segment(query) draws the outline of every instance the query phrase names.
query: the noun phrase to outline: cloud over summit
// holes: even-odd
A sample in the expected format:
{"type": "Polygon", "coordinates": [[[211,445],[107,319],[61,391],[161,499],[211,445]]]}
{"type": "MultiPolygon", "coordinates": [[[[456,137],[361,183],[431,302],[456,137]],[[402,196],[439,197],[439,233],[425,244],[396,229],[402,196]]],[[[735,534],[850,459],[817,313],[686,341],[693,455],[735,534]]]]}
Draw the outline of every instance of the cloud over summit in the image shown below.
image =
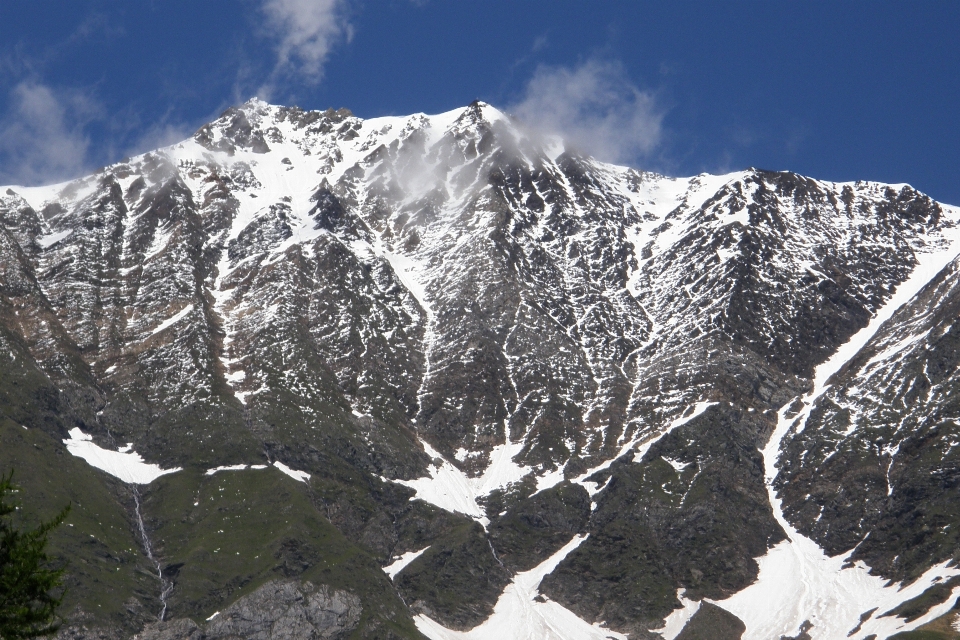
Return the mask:
{"type": "Polygon", "coordinates": [[[84,128],[90,121],[100,117],[101,107],[86,94],[78,91],[58,90],[37,81],[25,80],[16,85],[10,93],[10,108],[0,121],[0,182],[16,182],[24,184],[46,183],[73,177],[87,168],[90,140],[84,128]]]}
{"type": "Polygon", "coordinates": [[[277,40],[276,50],[277,64],[274,73],[293,74],[308,82],[317,83],[322,77],[324,64],[332,48],[343,40],[349,41],[352,36],[352,29],[346,17],[347,9],[345,0],[264,0],[262,7],[268,29],[277,40]]]}
{"type": "Polygon", "coordinates": [[[526,86],[522,99],[508,109],[529,126],[544,133],[561,135],[567,143],[602,160],[620,163],[631,163],[653,152],[661,141],[663,112],[657,103],[653,93],[640,90],[628,77],[622,65],[613,61],[591,59],[572,67],[540,66],[526,86]]]}

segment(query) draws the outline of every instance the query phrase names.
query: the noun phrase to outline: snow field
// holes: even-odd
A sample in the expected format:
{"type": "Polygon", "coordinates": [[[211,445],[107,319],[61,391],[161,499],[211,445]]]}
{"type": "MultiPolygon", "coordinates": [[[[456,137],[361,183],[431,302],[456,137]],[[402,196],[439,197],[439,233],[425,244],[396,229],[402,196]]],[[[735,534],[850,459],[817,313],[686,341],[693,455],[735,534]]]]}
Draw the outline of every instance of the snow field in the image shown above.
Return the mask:
{"type": "Polygon", "coordinates": [[[148,484],[157,478],[161,476],[182,470],[182,468],[162,469],[159,465],[146,463],[141,456],[132,450],[132,446],[128,445],[117,452],[101,448],[92,441],[92,436],[85,434],[78,427],[69,431],[70,438],[63,441],[70,453],[85,460],[89,464],[129,484],[148,484]]]}
{"type": "Polygon", "coordinates": [[[442,460],[442,464],[438,466],[434,465],[429,468],[430,475],[413,480],[396,480],[392,481],[415,489],[417,497],[448,511],[461,513],[473,518],[485,526],[488,522],[482,509],[477,502],[477,498],[484,496],[497,489],[504,488],[513,482],[518,481],[532,471],[513,462],[512,458],[522,450],[523,446],[522,442],[499,445],[491,451],[491,463],[479,478],[470,478],[453,464],[446,460],[428,443],[421,441],[426,453],[433,458],[442,460]]]}

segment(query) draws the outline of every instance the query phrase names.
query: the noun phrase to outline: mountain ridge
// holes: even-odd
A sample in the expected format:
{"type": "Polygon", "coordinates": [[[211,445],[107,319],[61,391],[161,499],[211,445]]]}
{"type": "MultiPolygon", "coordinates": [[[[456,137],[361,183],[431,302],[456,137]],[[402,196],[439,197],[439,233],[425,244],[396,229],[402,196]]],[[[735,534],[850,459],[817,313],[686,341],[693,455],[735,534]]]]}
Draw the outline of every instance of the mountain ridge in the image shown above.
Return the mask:
{"type": "MultiPolygon", "coordinates": [[[[756,561],[789,537],[775,515],[766,484],[774,481],[790,525],[838,555],[860,540],[833,534],[853,517],[848,505],[833,508],[827,529],[812,525],[808,497],[855,490],[857,480],[840,473],[810,480],[803,442],[825,438],[824,426],[787,436],[775,479],[762,453],[786,406],[812,389],[814,370],[877,315],[927,255],[950,246],[960,210],[937,203],[906,185],[823,182],[788,173],[756,170],[680,179],[604,164],[536,136],[485,102],[442,114],[360,120],[345,110],[310,112],[252,101],[226,112],[187,141],[107,167],[95,176],[49,187],[0,189],[4,345],[9,352],[4,420],[45,433],[55,451],[76,428],[98,448],[140,456],[164,469],[183,469],[136,488],[105,480],[120,521],[144,510],[143,541],[130,525],[129,550],[156,536],[172,589],[163,604],[174,615],[200,621],[233,594],[248,597],[271,577],[300,578],[359,596],[362,612],[352,633],[367,636],[409,635],[426,617],[451,629],[470,629],[488,620],[513,577],[535,569],[579,534],[581,541],[541,577],[540,594],[586,621],[645,638],[691,598],[719,604],[749,586],[763,570],[756,561]],[[232,493],[218,512],[243,520],[239,505],[251,500],[270,516],[280,494],[301,505],[296,528],[263,541],[274,559],[220,571],[210,548],[219,529],[174,493],[204,495],[232,493]],[[325,551],[311,531],[346,553],[360,569],[321,581],[325,551]],[[422,553],[389,578],[378,569],[416,551],[422,553]],[[251,476],[278,478],[261,496],[251,476]]],[[[888,579],[912,579],[953,558],[949,540],[930,539],[908,568],[892,568],[889,559],[905,550],[905,538],[889,536],[861,558],[888,579]]],[[[934,457],[924,448],[922,467],[953,474],[951,448],[934,457]]],[[[117,610],[112,621],[130,635],[150,617],[117,610]]],[[[950,482],[926,486],[923,503],[942,505],[950,482]]],[[[946,345],[941,375],[948,381],[955,364],[946,345]]],[[[939,526],[954,521],[949,507],[939,506],[939,526]]],[[[810,611],[813,638],[827,627],[810,611]]],[[[793,634],[804,620],[792,620],[776,633],[793,634]]],[[[273,532],[272,519],[246,526],[273,532]]],[[[237,538],[237,553],[260,556],[237,538]]],[[[757,621],[746,620],[746,638],[757,634],[757,621]]],[[[137,602],[157,600],[142,587],[137,602]]]]}

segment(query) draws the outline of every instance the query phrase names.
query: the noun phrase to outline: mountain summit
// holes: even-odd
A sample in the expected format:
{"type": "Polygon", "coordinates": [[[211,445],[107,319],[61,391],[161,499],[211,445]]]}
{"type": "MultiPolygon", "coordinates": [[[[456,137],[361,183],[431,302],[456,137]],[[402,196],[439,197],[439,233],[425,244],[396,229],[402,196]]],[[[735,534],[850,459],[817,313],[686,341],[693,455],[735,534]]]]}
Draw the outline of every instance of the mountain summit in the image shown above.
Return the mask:
{"type": "Polygon", "coordinates": [[[360,119],[347,110],[307,111],[251,100],[200,129],[192,138],[57,186],[0,188],[0,467],[12,467],[41,516],[70,500],[76,505],[54,545],[71,562],[63,638],[168,640],[230,638],[694,638],[881,638],[930,623],[949,625],[960,588],[960,567],[958,333],[960,209],[936,202],[906,185],[825,182],[790,173],[755,170],[678,179],[599,162],[529,130],[482,101],[443,114],[360,119]]]}

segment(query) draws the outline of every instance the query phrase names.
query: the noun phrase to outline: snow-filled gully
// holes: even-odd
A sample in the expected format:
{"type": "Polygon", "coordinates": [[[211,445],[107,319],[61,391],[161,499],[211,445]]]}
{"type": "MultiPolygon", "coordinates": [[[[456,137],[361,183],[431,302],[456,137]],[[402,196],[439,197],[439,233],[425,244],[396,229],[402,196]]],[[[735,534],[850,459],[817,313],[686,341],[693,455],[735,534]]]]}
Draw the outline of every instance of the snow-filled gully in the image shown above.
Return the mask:
{"type": "MultiPolygon", "coordinates": [[[[441,465],[428,467],[429,475],[412,480],[383,480],[405,485],[416,491],[416,497],[448,511],[462,513],[476,520],[486,527],[489,522],[477,500],[537,472],[535,468],[518,465],[513,459],[525,446],[524,440],[497,445],[490,453],[490,464],[480,477],[472,478],[448,461],[436,450],[425,441],[420,441],[426,453],[436,460],[442,460],[441,465]]],[[[652,445],[667,434],[697,417],[716,402],[698,402],[687,410],[686,414],[674,420],[667,428],[644,441],[634,439],[623,445],[618,453],[603,463],[570,480],[585,487],[592,497],[601,489],[594,482],[586,480],[592,475],[607,468],[616,460],[634,450],[633,461],[639,461],[652,445]]],[[[554,471],[537,477],[537,492],[551,488],[564,480],[563,467],[554,471]]]]}
{"type": "MultiPolygon", "coordinates": [[[[890,299],[876,314],[870,323],[816,369],[813,390],[802,399],[803,407],[796,415],[788,416],[792,400],[780,410],[776,429],[762,452],[765,466],[765,481],[775,517],[789,537],[758,560],[760,575],[754,584],[726,599],[714,603],[739,617],[747,625],[743,640],[762,640],[796,635],[806,620],[814,626],[808,632],[814,640],[845,638],[860,623],[861,615],[873,609],[879,615],[920,594],[940,579],[960,574],[960,568],[937,564],[910,585],[889,584],[882,577],[869,575],[869,568],[861,562],[844,569],[852,552],[831,558],[812,540],[802,535],[784,517],[780,500],[773,487],[781,444],[789,432],[801,430],[816,401],[827,391],[829,379],[857,354],[897,310],[909,301],[958,254],[960,247],[955,229],[947,250],[918,256],[920,262],[909,279],[901,284],[890,299]]],[[[896,617],[868,618],[851,637],[860,640],[874,634],[879,638],[885,638],[898,632],[915,628],[946,613],[960,594],[959,586],[946,601],[910,623],[896,617]]],[[[682,628],[679,617],[692,615],[694,608],[686,606],[673,614],[677,619],[660,633],[668,640],[673,640],[682,628]]]]}
{"type": "Polygon", "coordinates": [[[599,625],[591,625],[558,603],[541,598],[542,602],[537,599],[539,586],[543,578],[554,570],[559,563],[585,540],[587,536],[576,536],[552,556],[533,569],[517,574],[499,598],[492,615],[479,626],[464,632],[447,629],[427,616],[421,614],[415,618],[418,630],[432,640],[626,640],[627,636],[617,633],[599,625]]]}

